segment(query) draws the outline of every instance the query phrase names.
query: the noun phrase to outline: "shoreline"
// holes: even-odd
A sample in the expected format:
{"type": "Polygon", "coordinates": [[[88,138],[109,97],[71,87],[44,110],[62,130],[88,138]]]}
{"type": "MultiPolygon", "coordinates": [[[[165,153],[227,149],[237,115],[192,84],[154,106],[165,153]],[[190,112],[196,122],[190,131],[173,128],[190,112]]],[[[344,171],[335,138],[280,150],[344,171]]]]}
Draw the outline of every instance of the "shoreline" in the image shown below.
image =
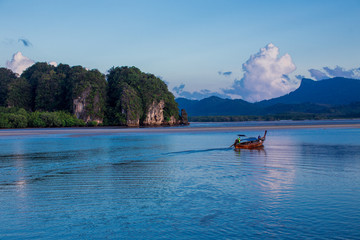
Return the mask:
{"type": "Polygon", "coordinates": [[[262,131],[266,130],[287,129],[300,129],[331,128],[360,128],[360,123],[349,123],[341,124],[343,123],[335,124],[331,123],[327,124],[316,124],[312,125],[306,124],[276,125],[269,123],[268,125],[254,126],[235,126],[213,127],[174,127],[132,128],[102,127],[80,128],[38,128],[16,129],[0,129],[0,137],[20,136],[43,135],[68,134],[75,134],[98,135],[106,134],[129,133],[178,133],[185,132],[183,133],[207,132],[211,131],[216,132],[223,131],[227,132],[243,130],[253,130],[262,131]]]}

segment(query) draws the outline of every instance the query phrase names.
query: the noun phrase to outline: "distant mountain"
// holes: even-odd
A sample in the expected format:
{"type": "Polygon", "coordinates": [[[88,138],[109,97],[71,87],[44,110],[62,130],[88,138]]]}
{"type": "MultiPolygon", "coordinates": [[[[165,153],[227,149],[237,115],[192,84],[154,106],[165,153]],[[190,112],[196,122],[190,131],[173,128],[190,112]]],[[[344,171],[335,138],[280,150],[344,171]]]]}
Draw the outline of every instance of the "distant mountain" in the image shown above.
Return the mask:
{"type": "Polygon", "coordinates": [[[232,99],[224,99],[214,96],[200,100],[191,100],[183,98],[177,98],[176,101],[179,105],[179,109],[186,109],[189,116],[216,116],[225,115],[223,116],[230,115],[256,115],[260,113],[260,108],[253,104],[240,99],[230,100],[232,99]]]}
{"type": "Polygon", "coordinates": [[[262,106],[268,106],[273,105],[278,103],[289,104],[311,103],[322,104],[339,105],[348,104],[360,101],[360,80],[337,77],[335,78],[318,81],[313,80],[304,78],[301,83],[300,87],[294,91],[286,95],[276,98],[269,100],[262,101],[255,104],[262,106]]]}
{"type": "Polygon", "coordinates": [[[299,88],[289,94],[276,98],[255,103],[251,103],[238,99],[234,100],[228,99],[224,99],[217,97],[211,97],[200,100],[192,100],[181,98],[176,99],[180,109],[185,108],[189,116],[228,116],[251,115],[262,115],[301,112],[302,113],[324,113],[331,112],[332,107],[342,105],[346,105],[355,102],[360,102],[360,80],[343,78],[338,77],[330,79],[318,81],[314,81],[310,79],[303,79],[299,88]]]}

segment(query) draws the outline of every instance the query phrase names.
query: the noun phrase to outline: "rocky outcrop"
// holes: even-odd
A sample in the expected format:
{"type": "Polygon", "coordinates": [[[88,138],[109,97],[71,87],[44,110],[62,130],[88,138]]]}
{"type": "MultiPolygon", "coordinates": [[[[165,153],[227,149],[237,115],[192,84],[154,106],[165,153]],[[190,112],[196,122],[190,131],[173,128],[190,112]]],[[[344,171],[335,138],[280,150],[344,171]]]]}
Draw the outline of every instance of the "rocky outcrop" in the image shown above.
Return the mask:
{"type": "Polygon", "coordinates": [[[140,123],[140,120],[138,119],[134,119],[136,120],[128,118],[127,119],[126,126],[131,127],[139,127],[140,123]]]}
{"type": "Polygon", "coordinates": [[[188,120],[188,115],[185,109],[181,109],[180,121],[179,124],[182,125],[188,125],[190,124],[188,120]]]}
{"type": "Polygon", "coordinates": [[[167,124],[171,126],[178,125],[179,123],[178,119],[177,121],[176,118],[173,116],[172,115],[167,123],[167,124]]]}
{"type": "Polygon", "coordinates": [[[78,119],[81,119],[87,123],[93,121],[97,122],[98,124],[103,122],[103,118],[97,117],[97,112],[98,114],[101,110],[99,106],[99,97],[100,96],[96,95],[91,99],[90,98],[91,91],[91,87],[87,87],[77,98],[73,99],[73,111],[75,115],[78,119]]]}
{"type": "Polygon", "coordinates": [[[187,115],[186,111],[182,108],[180,119],[178,120],[175,116],[171,116],[166,119],[165,120],[164,113],[165,102],[162,100],[156,104],[155,100],[150,106],[147,111],[145,120],[143,121],[142,125],[147,126],[167,126],[184,125],[188,125],[187,115]]]}
{"type": "Polygon", "coordinates": [[[164,122],[164,110],[165,104],[163,100],[162,99],[159,103],[153,102],[148,109],[147,113],[146,114],[145,120],[143,121],[143,125],[148,126],[159,126],[163,124],[164,122]]]}
{"type": "Polygon", "coordinates": [[[77,118],[86,121],[88,117],[85,110],[86,104],[86,98],[89,94],[90,92],[90,88],[87,88],[82,94],[75,99],[73,99],[73,111],[77,118]]]}

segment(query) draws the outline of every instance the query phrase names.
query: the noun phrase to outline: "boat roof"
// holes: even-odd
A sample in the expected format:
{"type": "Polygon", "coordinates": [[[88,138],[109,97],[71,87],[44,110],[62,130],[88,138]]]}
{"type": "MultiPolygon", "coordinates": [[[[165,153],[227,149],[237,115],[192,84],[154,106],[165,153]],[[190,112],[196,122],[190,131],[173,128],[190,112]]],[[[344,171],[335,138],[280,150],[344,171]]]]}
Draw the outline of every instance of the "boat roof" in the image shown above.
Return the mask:
{"type": "Polygon", "coordinates": [[[241,142],[248,142],[253,141],[257,141],[258,139],[254,137],[249,137],[251,138],[242,139],[241,142]]]}

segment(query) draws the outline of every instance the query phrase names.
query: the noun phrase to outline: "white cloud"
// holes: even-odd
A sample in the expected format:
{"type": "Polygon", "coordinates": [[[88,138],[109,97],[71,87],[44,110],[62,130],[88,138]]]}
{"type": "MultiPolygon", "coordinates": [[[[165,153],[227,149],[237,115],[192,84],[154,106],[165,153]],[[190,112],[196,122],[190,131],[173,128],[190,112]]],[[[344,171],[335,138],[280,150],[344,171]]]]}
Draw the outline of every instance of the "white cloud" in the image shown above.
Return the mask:
{"type": "Polygon", "coordinates": [[[253,55],[251,55],[247,62],[242,65],[244,73],[242,80],[235,80],[231,89],[224,89],[224,92],[230,94],[235,94],[240,96],[245,100],[252,102],[254,102],[281,96],[295,90],[299,83],[298,79],[291,80],[288,75],[296,70],[296,67],[288,53],[280,57],[279,54],[279,48],[274,45],[275,44],[269,43],[265,48],[261,48],[259,52],[253,55]]]}
{"type": "Polygon", "coordinates": [[[34,61],[24,56],[23,56],[21,52],[16,52],[18,53],[15,53],[10,61],[7,61],[6,66],[7,68],[20,75],[21,75],[22,72],[35,63],[34,61]]]}
{"type": "MultiPolygon", "coordinates": [[[[32,60],[25,56],[23,56],[21,52],[16,52],[18,53],[15,53],[10,61],[7,61],[6,66],[7,68],[20,75],[23,74],[21,73],[36,62],[32,60]]],[[[50,62],[47,63],[52,66],[57,67],[58,64],[54,61],[52,61],[50,62]]]]}
{"type": "Polygon", "coordinates": [[[57,67],[58,64],[54,61],[50,61],[52,62],[48,62],[48,64],[53,66],[56,67],[57,67]]]}

